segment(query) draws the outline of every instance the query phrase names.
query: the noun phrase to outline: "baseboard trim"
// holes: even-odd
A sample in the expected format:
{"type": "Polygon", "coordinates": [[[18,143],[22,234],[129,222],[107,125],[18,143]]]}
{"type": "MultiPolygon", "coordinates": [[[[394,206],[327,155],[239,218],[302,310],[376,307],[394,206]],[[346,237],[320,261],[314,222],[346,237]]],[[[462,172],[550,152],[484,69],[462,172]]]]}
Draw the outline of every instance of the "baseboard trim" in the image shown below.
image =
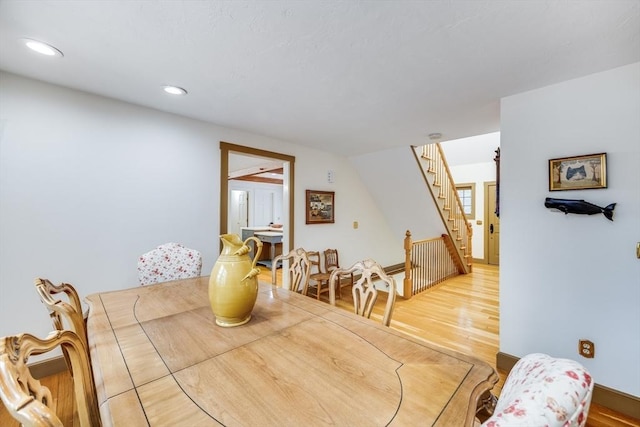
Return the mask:
{"type": "MultiPolygon", "coordinates": [[[[634,418],[640,419],[640,398],[596,383],[594,386],[594,390],[592,398],[592,402],[628,416],[634,418]]],[[[509,372],[520,358],[499,351],[496,356],[496,366],[498,370],[509,372]]]]}
{"type": "Polygon", "coordinates": [[[383,269],[387,275],[392,275],[401,273],[405,271],[405,264],[403,263],[400,263],[392,265],[383,268],[383,269]]]}
{"type": "Polygon", "coordinates": [[[505,371],[509,373],[513,367],[517,362],[519,358],[503,352],[498,352],[496,356],[496,365],[497,369],[505,371]]]}
{"type": "Polygon", "coordinates": [[[33,363],[28,366],[32,376],[36,379],[41,379],[48,376],[57,374],[67,370],[67,366],[65,360],[63,356],[56,357],[33,363]]]}

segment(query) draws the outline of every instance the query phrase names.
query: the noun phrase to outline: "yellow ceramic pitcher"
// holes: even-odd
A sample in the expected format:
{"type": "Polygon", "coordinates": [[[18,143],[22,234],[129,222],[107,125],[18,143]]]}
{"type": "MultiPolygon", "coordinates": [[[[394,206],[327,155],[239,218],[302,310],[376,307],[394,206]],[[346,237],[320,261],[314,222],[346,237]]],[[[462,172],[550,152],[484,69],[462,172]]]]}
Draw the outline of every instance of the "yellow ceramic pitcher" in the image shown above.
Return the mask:
{"type": "Polygon", "coordinates": [[[261,254],[263,243],[255,237],[250,237],[243,242],[237,234],[224,234],[220,236],[223,245],[223,249],[211,272],[209,283],[209,297],[212,310],[216,318],[216,324],[225,327],[241,326],[251,320],[251,314],[257,297],[258,285],[257,277],[260,271],[256,266],[256,262],[261,254]],[[251,240],[255,241],[256,253],[252,260],[248,255],[250,248],[247,243],[251,240]]]}

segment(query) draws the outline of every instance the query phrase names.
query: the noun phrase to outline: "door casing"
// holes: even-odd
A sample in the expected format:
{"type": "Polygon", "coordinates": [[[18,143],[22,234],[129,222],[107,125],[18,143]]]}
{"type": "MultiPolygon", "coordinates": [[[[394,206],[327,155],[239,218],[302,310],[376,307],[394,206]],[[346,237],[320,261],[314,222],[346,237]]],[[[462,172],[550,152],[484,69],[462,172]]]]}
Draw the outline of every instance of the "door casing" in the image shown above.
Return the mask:
{"type": "MultiPolygon", "coordinates": [[[[286,163],[285,170],[289,173],[285,173],[283,186],[286,190],[283,193],[283,197],[288,191],[288,217],[286,233],[289,236],[286,242],[287,246],[283,246],[283,252],[287,251],[293,248],[294,236],[294,221],[295,165],[295,157],[288,155],[220,141],[220,222],[219,226],[220,234],[226,234],[228,230],[229,187],[228,185],[229,167],[229,153],[235,153],[268,158],[280,160],[286,163]]],[[[222,248],[222,243],[220,243],[220,251],[222,248]]]]}

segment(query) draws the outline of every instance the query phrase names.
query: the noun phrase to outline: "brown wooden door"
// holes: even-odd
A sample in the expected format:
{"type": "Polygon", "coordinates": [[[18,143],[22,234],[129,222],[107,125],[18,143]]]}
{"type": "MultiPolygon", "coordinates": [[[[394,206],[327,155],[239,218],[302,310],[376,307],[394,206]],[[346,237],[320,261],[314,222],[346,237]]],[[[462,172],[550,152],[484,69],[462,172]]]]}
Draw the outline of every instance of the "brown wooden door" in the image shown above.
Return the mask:
{"type": "Polygon", "coordinates": [[[488,252],[488,264],[493,265],[499,265],[499,248],[500,224],[499,217],[495,214],[496,206],[496,183],[491,183],[486,186],[488,204],[487,205],[486,219],[488,242],[487,248],[488,252]]]}

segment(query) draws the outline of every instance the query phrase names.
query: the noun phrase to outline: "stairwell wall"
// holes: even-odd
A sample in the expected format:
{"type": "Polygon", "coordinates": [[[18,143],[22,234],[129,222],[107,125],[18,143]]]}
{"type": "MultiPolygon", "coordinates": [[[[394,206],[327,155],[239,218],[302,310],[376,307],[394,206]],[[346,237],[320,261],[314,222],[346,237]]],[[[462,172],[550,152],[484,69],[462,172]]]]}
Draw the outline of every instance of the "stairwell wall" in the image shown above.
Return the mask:
{"type": "Polygon", "coordinates": [[[394,237],[397,237],[401,246],[407,229],[411,231],[414,240],[438,237],[446,232],[444,225],[427,187],[411,147],[407,146],[351,157],[350,160],[378,207],[385,217],[394,237]]]}

